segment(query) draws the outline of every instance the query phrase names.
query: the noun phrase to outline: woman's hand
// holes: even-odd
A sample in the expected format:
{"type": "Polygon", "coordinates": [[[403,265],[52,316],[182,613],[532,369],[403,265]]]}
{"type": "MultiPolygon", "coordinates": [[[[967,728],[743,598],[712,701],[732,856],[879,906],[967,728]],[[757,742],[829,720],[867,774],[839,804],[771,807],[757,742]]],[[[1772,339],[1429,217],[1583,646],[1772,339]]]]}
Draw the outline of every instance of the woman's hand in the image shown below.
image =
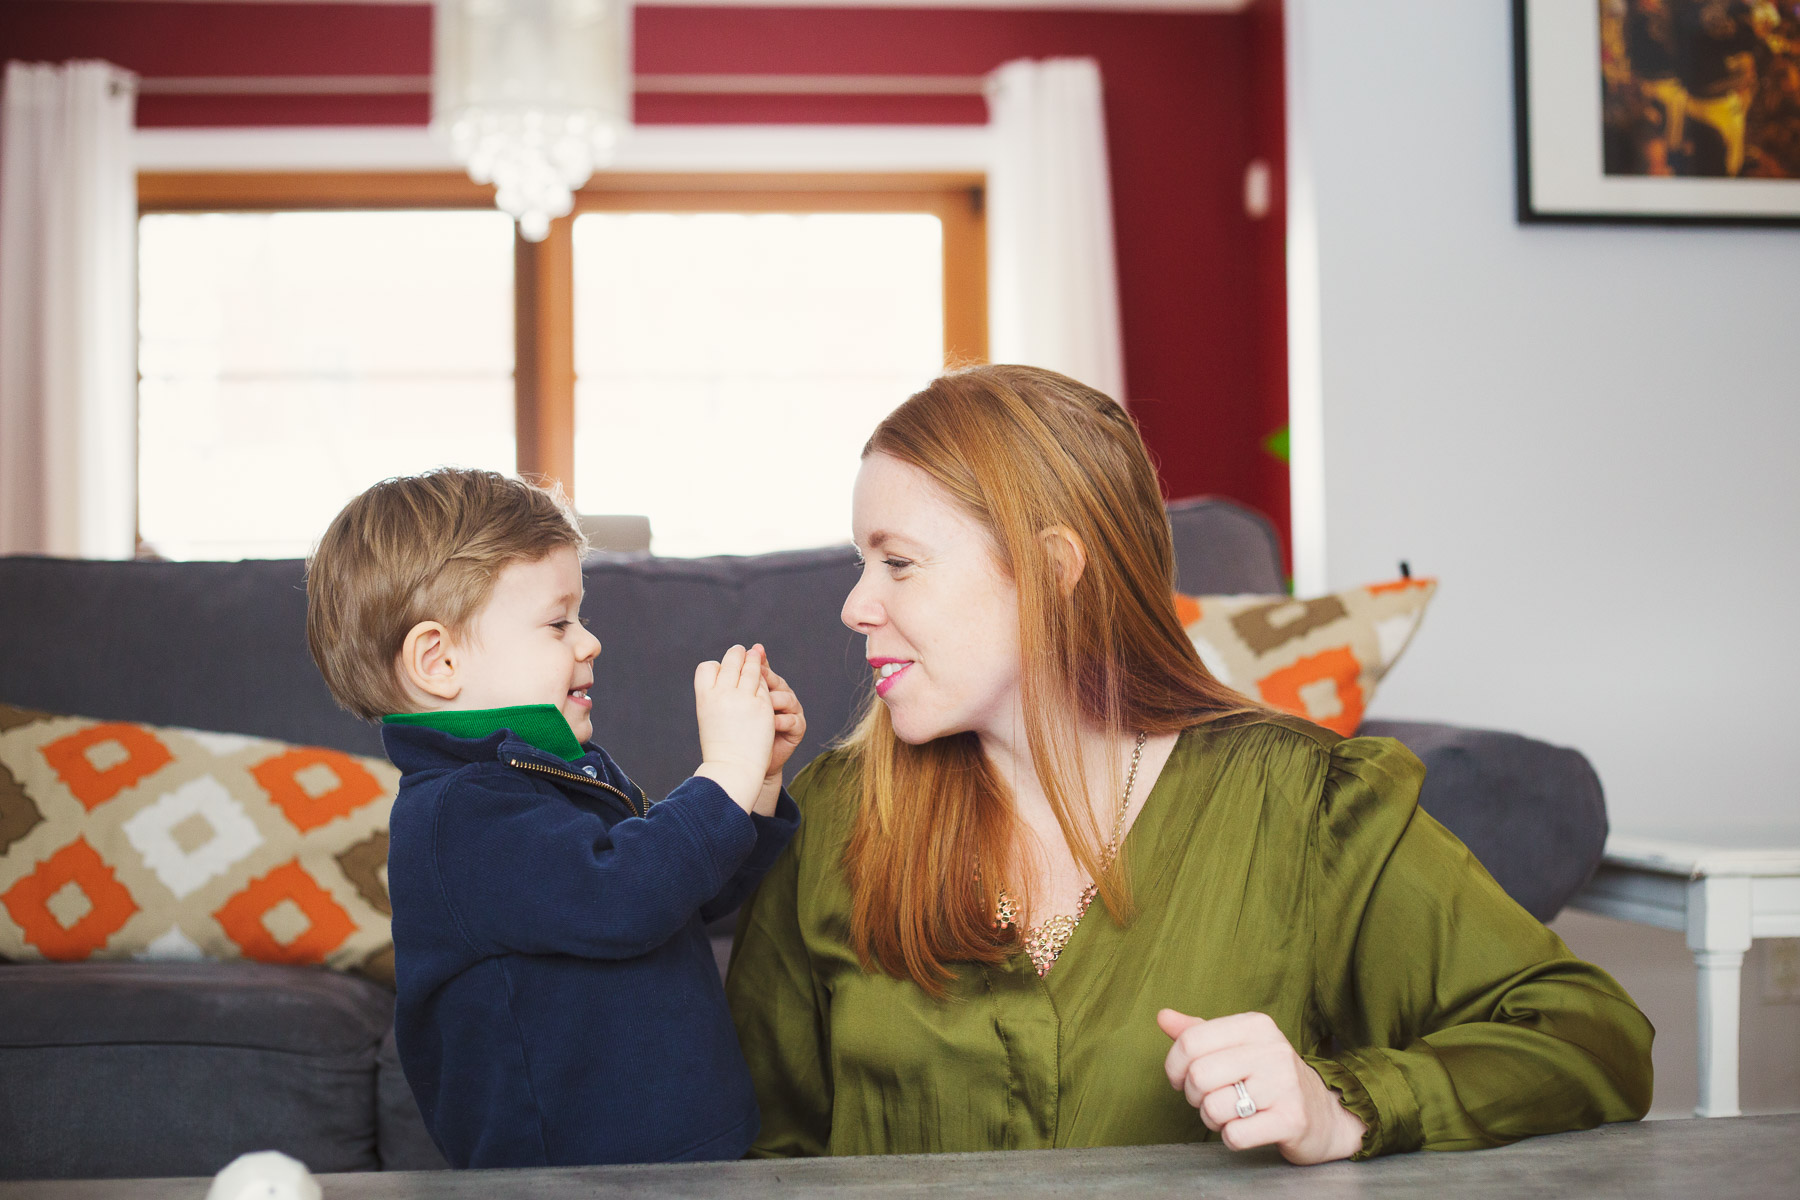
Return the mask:
{"type": "Polygon", "coordinates": [[[782,785],[783,768],[806,735],[806,721],[803,708],[790,685],[768,666],[764,647],[759,642],[752,651],[763,655],[762,678],[769,691],[774,711],[774,735],[769,766],[753,812],[765,816],[774,815],[782,785]]]}
{"type": "Polygon", "coordinates": [[[1164,1063],[1169,1081],[1199,1112],[1203,1123],[1234,1150],[1274,1144],[1289,1162],[1306,1165],[1347,1158],[1359,1149],[1367,1126],[1343,1106],[1337,1096],[1301,1058],[1271,1018],[1261,1013],[1244,1013],[1207,1020],[1163,1008],[1157,1015],[1158,1026],[1175,1041],[1164,1063]],[[1256,1108],[1255,1115],[1239,1117],[1237,1082],[1242,1080],[1256,1108]]]}

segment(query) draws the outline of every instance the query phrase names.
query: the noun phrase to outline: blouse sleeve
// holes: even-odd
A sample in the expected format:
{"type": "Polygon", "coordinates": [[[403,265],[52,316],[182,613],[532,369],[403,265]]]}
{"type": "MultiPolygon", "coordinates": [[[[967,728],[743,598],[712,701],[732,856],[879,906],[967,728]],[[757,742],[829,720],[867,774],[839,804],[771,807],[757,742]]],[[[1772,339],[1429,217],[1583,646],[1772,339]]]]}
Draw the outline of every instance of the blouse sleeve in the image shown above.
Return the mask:
{"type": "Polygon", "coordinates": [[[1651,1024],[1607,972],[1574,957],[1561,940],[1509,898],[1462,844],[1416,804],[1425,769],[1411,753],[1388,739],[1361,738],[1332,747],[1314,833],[1315,1005],[1336,1043],[1326,1055],[1306,1059],[1369,1128],[1357,1158],[1418,1148],[1447,1150],[1495,1146],[1533,1135],[1643,1117],[1651,1101],[1651,1024]]]}
{"type": "MultiPolygon", "coordinates": [[[[827,1064],[826,995],[815,979],[799,920],[802,860],[810,827],[803,818],[798,831],[740,913],[725,989],[761,1109],[761,1130],[749,1153],[750,1157],[823,1156],[829,1139],[832,1092],[827,1064]]],[[[808,793],[821,786],[819,764],[815,762],[799,775],[789,791],[804,814],[808,793]]]]}

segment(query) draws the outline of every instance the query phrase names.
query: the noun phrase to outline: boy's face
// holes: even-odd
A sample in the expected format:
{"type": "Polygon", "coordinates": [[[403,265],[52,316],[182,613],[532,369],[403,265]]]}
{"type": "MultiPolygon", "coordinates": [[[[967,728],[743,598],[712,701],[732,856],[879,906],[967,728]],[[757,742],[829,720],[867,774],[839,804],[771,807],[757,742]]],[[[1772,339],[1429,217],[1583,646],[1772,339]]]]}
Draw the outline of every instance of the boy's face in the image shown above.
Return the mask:
{"type": "Polygon", "coordinates": [[[592,737],[591,704],[587,690],[594,677],[593,664],[603,647],[579,620],[583,586],[580,563],[573,549],[564,547],[537,561],[511,563],[500,572],[489,600],[456,643],[457,677],[462,686],[450,707],[461,709],[479,709],[543,703],[554,704],[565,717],[576,738],[584,743],[592,737]]]}

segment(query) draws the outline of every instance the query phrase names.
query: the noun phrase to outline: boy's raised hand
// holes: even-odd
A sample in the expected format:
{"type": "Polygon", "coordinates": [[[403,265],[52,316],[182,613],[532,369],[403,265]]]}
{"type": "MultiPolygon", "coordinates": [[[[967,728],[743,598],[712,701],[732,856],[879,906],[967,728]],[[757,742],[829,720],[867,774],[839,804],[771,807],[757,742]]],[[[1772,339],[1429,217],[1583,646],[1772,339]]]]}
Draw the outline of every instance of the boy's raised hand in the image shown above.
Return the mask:
{"type": "Polygon", "coordinates": [[[766,652],[759,643],[752,652],[763,652],[763,682],[769,690],[774,711],[774,735],[769,765],[754,811],[762,815],[773,815],[779,798],[784,767],[805,736],[806,726],[804,711],[795,693],[787,682],[767,665],[766,652]]]}
{"type": "Polygon", "coordinates": [[[695,672],[696,709],[703,760],[693,774],[714,780],[746,813],[755,809],[767,774],[776,732],[774,707],[764,675],[765,664],[761,646],[749,651],[736,644],[717,661],[701,662],[695,672]]]}

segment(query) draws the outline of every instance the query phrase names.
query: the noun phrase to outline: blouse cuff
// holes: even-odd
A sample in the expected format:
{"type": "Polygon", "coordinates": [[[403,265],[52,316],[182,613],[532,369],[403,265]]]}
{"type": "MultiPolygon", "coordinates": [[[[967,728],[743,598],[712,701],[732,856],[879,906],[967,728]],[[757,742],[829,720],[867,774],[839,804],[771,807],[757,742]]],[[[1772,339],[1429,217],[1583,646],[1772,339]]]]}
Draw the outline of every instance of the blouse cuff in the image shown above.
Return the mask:
{"type": "Polygon", "coordinates": [[[1342,1105],[1365,1123],[1366,1131],[1360,1148],[1352,1157],[1352,1161],[1361,1161],[1375,1156],[1417,1149],[1423,1140],[1418,1105],[1410,1085],[1399,1070],[1379,1049],[1345,1051],[1338,1059],[1306,1056],[1305,1061],[1317,1071],[1324,1083],[1338,1093],[1342,1105]]]}

